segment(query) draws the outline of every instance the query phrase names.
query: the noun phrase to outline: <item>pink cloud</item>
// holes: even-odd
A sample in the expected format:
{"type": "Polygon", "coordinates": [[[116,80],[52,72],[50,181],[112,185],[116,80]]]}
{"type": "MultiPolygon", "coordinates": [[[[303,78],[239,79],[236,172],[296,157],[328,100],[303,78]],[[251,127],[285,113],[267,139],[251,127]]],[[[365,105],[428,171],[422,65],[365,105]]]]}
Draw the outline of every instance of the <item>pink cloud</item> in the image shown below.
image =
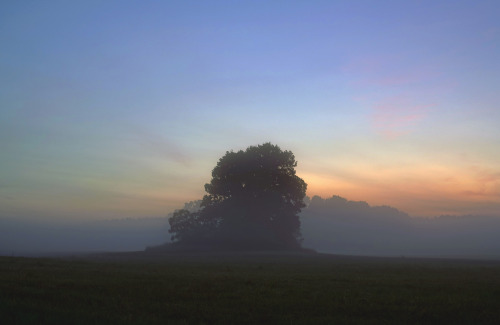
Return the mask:
{"type": "Polygon", "coordinates": [[[377,131],[389,138],[394,138],[409,133],[416,124],[427,116],[429,107],[434,105],[422,105],[413,103],[407,96],[398,96],[393,97],[387,98],[373,107],[372,124],[377,131]]]}

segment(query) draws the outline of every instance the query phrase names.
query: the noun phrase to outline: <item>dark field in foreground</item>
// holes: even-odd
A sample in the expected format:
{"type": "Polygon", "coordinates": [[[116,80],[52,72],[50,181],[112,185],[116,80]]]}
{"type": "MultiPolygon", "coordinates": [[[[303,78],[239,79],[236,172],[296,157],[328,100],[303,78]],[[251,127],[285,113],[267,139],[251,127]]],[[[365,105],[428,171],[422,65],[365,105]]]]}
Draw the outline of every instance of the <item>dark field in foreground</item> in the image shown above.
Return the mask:
{"type": "Polygon", "coordinates": [[[465,324],[487,324],[500,323],[500,262],[345,257],[317,254],[223,254],[151,255],[130,253],[126,254],[114,254],[72,259],[52,259],[0,257],[0,319],[3,324],[281,324],[465,324]]]}

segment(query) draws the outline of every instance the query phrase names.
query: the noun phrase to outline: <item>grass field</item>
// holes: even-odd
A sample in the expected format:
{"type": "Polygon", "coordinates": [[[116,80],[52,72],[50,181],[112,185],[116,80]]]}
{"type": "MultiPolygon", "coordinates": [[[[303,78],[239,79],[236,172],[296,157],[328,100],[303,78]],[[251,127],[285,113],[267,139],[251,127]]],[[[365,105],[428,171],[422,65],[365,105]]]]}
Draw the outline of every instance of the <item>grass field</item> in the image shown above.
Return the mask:
{"type": "Polygon", "coordinates": [[[0,324],[283,324],[500,324],[500,262],[419,259],[346,257],[317,254],[216,254],[154,255],[129,253],[73,258],[55,259],[0,257],[0,324]]]}

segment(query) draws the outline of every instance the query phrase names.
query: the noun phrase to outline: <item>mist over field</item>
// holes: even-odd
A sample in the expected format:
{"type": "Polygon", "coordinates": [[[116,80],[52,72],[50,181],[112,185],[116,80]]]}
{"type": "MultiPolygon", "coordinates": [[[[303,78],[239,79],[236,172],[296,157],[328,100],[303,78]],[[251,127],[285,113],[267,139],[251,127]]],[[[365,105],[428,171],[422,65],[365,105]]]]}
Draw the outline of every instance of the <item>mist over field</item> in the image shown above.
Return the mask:
{"type": "Polygon", "coordinates": [[[18,256],[56,255],[63,254],[144,250],[147,245],[158,245],[165,242],[168,237],[168,222],[167,217],[161,218],[122,219],[97,221],[70,221],[66,222],[54,221],[17,220],[6,218],[0,219],[0,254],[18,256]]]}
{"type": "MultiPolygon", "coordinates": [[[[308,200],[308,206],[301,212],[303,247],[311,248],[320,252],[351,255],[452,257],[500,259],[500,218],[484,216],[443,216],[432,218],[415,218],[390,206],[372,206],[362,201],[352,201],[336,196],[326,199],[316,196],[308,200]]],[[[0,255],[28,256],[120,251],[138,251],[170,241],[168,217],[154,218],[133,218],[97,221],[77,221],[57,222],[26,220],[18,220],[11,218],[0,218],[0,255]]],[[[197,201],[186,203],[184,209],[198,209],[197,201]]]]}

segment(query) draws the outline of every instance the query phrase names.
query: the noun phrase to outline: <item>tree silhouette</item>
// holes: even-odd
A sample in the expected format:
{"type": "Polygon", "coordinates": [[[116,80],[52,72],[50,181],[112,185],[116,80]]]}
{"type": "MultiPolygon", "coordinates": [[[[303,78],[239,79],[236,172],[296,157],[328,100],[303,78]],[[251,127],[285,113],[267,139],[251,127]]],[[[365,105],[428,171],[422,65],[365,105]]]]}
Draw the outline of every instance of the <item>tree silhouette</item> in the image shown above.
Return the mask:
{"type": "Polygon", "coordinates": [[[304,200],[307,184],[296,175],[295,167],[298,165],[291,151],[283,151],[276,145],[266,143],[261,145],[248,147],[245,151],[227,152],[218,162],[212,172],[212,181],[204,186],[207,193],[203,198],[200,212],[191,212],[184,210],[178,210],[170,220],[172,239],[179,242],[199,242],[245,248],[295,248],[300,247],[301,238],[298,214],[305,205],[304,200]]]}

